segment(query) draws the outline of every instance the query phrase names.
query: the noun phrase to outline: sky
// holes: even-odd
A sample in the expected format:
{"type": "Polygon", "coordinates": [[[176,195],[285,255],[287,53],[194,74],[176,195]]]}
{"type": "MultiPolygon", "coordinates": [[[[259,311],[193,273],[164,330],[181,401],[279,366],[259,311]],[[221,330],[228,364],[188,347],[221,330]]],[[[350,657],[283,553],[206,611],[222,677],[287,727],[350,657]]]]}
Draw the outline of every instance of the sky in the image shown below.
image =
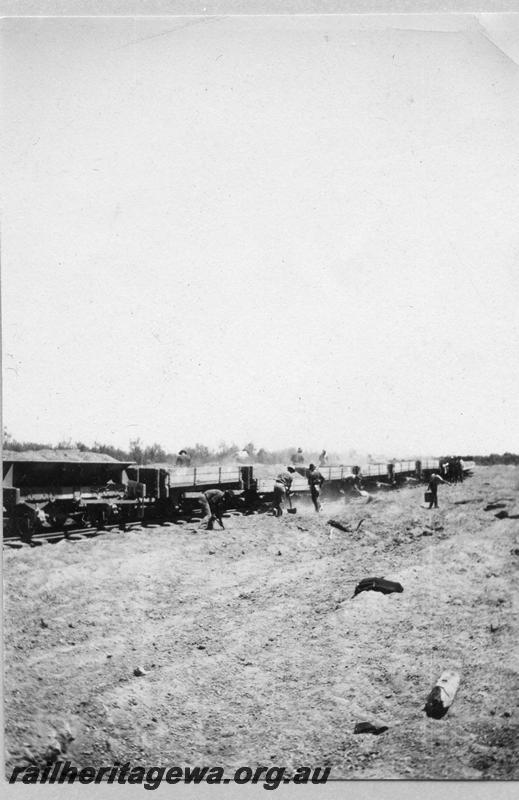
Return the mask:
{"type": "Polygon", "coordinates": [[[518,304],[519,219],[519,20],[516,15],[400,15],[10,19],[2,20],[2,317],[4,426],[18,440],[103,442],[125,447],[135,437],[173,451],[198,442],[214,447],[225,441],[274,448],[290,447],[383,453],[390,457],[519,451],[518,304]]]}

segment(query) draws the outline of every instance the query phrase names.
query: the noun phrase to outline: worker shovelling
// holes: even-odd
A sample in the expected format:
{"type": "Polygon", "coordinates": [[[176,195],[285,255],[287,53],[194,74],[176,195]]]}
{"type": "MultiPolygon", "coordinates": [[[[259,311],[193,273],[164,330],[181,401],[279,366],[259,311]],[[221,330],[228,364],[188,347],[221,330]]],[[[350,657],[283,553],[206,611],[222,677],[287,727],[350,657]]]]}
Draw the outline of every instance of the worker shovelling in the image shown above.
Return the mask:
{"type": "MultiPolygon", "coordinates": [[[[293,508],[291,502],[291,494],[293,479],[297,469],[293,466],[287,466],[285,471],[281,472],[276,478],[274,482],[273,492],[274,494],[273,507],[274,516],[278,517],[282,516],[285,503],[288,501],[288,513],[295,513],[296,509],[293,508]]],[[[310,491],[310,495],[316,512],[322,511],[322,505],[320,501],[321,488],[325,480],[324,477],[315,464],[311,463],[308,469],[299,468],[300,473],[304,473],[307,480],[310,491]]],[[[302,451],[300,450],[292,457],[292,461],[300,453],[302,457],[302,451]]]]}

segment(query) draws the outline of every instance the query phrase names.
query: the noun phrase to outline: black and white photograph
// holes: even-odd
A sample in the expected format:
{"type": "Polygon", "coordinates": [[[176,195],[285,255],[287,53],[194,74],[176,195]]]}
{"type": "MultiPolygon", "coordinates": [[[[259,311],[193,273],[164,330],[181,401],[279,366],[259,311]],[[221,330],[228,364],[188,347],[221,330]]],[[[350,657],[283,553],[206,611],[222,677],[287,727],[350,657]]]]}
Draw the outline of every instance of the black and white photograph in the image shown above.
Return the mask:
{"type": "Polygon", "coordinates": [[[519,370],[519,14],[506,13],[215,13],[150,14],[137,14],[7,16],[1,20],[2,194],[1,250],[3,538],[4,781],[44,790],[56,786],[182,791],[294,794],[299,787],[313,797],[368,781],[509,782],[519,779],[519,370]]]}

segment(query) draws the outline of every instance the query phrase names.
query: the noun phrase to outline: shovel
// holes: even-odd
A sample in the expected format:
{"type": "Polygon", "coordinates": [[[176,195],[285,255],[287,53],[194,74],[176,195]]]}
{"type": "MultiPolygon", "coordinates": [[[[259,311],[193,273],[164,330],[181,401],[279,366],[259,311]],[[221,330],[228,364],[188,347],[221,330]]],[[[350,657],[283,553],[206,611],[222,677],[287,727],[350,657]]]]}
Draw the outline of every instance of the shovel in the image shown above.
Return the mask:
{"type": "Polygon", "coordinates": [[[290,493],[287,493],[287,498],[289,506],[288,510],[287,508],[287,513],[292,514],[296,514],[297,510],[296,508],[292,507],[292,504],[291,497],[290,493]]]}

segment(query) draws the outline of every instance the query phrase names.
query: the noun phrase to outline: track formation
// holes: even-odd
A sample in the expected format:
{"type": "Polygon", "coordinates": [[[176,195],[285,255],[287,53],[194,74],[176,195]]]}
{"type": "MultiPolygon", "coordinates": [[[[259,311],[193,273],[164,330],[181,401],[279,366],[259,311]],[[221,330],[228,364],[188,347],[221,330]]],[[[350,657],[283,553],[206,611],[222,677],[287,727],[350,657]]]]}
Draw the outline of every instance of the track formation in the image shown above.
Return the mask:
{"type": "MultiPolygon", "coordinates": [[[[180,467],[164,464],[140,466],[78,451],[46,451],[33,453],[3,453],[3,542],[9,547],[37,546],[43,543],[97,536],[107,531],[124,530],[190,521],[197,522],[203,514],[204,492],[216,489],[226,492],[226,507],[229,513],[263,513],[273,507],[275,479],[286,468],[282,465],[209,465],[198,467],[180,467]]],[[[347,502],[349,497],[381,490],[393,490],[412,484],[427,482],[430,475],[449,466],[448,459],[429,458],[376,464],[325,466],[320,468],[324,480],[322,499],[347,502]]],[[[292,479],[291,492],[296,501],[309,496],[309,467],[297,461],[292,479]]],[[[472,466],[464,464],[465,473],[472,466]]],[[[451,464],[461,460],[451,458],[451,464]]]]}
{"type": "MultiPolygon", "coordinates": [[[[53,544],[66,540],[71,542],[80,541],[86,538],[92,538],[115,531],[123,533],[129,531],[139,532],[146,529],[150,530],[160,527],[180,527],[187,523],[199,524],[203,521],[202,517],[179,518],[174,521],[165,519],[152,522],[142,522],[136,521],[123,524],[117,523],[97,528],[93,526],[85,527],[68,526],[61,529],[42,530],[32,535],[30,542],[24,542],[17,533],[3,534],[3,546],[13,549],[20,549],[28,547],[38,547],[47,543],[53,544]]],[[[223,516],[225,517],[246,515],[248,512],[234,510],[230,513],[223,516]]]]}

